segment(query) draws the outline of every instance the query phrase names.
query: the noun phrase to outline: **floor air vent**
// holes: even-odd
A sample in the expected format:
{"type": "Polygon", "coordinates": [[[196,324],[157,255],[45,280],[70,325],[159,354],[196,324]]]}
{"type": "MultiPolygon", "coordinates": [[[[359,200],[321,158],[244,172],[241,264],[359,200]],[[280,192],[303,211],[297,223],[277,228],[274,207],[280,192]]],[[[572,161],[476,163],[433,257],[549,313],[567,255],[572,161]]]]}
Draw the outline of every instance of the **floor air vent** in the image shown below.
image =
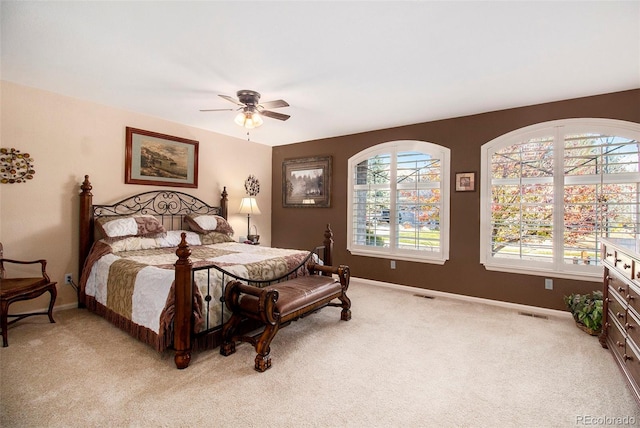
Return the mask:
{"type": "Polygon", "coordinates": [[[535,318],[545,319],[549,319],[548,318],[547,316],[533,313],[525,312],[519,312],[519,315],[527,316],[535,318]]]}
{"type": "Polygon", "coordinates": [[[429,299],[434,299],[435,297],[433,296],[417,294],[414,294],[415,297],[419,297],[429,299]]]}

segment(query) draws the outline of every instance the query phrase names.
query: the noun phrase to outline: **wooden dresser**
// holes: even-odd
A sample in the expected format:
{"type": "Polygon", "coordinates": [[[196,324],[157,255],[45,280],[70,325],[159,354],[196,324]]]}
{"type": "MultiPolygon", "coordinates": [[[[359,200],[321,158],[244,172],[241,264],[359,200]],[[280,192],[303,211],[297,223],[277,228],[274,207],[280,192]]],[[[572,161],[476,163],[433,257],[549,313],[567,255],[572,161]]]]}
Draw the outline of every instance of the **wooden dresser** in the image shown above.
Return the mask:
{"type": "Polygon", "coordinates": [[[604,279],[603,296],[604,300],[603,327],[599,340],[602,346],[611,350],[615,359],[625,376],[637,401],[640,405],[640,243],[630,240],[607,239],[602,241],[601,256],[604,266],[604,279]]]}

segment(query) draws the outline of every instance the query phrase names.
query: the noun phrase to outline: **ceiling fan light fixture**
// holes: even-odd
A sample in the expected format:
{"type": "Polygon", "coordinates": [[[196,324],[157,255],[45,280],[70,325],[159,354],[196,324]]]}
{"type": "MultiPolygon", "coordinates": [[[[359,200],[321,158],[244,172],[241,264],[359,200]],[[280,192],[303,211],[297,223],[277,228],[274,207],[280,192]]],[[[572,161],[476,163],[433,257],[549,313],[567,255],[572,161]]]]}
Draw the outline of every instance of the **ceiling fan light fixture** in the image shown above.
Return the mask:
{"type": "Polygon", "coordinates": [[[257,112],[249,110],[246,110],[241,112],[237,115],[235,119],[235,123],[247,129],[253,129],[258,127],[263,124],[263,120],[260,114],[257,112]]]}

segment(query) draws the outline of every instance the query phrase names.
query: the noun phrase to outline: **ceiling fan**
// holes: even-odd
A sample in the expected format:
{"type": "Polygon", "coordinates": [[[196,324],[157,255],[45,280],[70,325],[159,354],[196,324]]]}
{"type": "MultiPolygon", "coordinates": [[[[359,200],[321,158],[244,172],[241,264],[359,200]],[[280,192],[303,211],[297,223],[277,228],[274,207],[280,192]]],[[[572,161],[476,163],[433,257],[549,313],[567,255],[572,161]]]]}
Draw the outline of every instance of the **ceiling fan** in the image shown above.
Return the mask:
{"type": "Polygon", "coordinates": [[[237,100],[232,97],[225,95],[219,95],[220,97],[233,103],[241,107],[234,109],[204,109],[199,111],[205,112],[214,111],[229,111],[238,110],[239,112],[234,121],[239,125],[249,129],[255,128],[263,124],[262,116],[284,121],[291,117],[288,115],[267,110],[269,108],[275,108],[288,107],[289,105],[286,101],[282,100],[271,101],[260,103],[260,93],[250,90],[239,90],[237,93],[237,100]]]}

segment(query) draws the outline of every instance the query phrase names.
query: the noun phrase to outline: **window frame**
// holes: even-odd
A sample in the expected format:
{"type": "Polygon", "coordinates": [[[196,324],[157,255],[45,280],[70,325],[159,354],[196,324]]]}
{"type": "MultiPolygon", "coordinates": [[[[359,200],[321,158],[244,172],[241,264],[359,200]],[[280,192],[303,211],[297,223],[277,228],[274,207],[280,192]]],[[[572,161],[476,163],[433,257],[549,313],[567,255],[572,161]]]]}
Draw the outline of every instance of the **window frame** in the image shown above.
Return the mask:
{"type": "MultiPolygon", "coordinates": [[[[359,152],[350,157],[348,161],[348,191],[347,214],[347,250],[353,255],[438,264],[442,265],[449,259],[450,221],[450,162],[451,156],[450,149],[436,144],[417,140],[396,140],[375,145],[359,152]],[[376,155],[387,154],[394,156],[399,152],[405,152],[411,151],[426,153],[441,160],[441,180],[439,189],[441,193],[440,210],[440,251],[427,251],[389,247],[379,247],[354,244],[353,220],[354,198],[354,170],[358,164],[376,155]]],[[[395,182],[395,171],[392,172],[394,177],[389,185],[392,192],[391,202],[398,203],[395,194],[398,188],[395,182]],[[396,188],[391,189],[392,185],[396,188]]]]}
{"type": "MultiPolygon", "coordinates": [[[[550,121],[521,128],[500,136],[484,144],[481,148],[480,203],[480,262],[488,270],[540,276],[549,276],[590,281],[602,281],[602,265],[587,266],[567,264],[559,261],[560,257],[555,257],[552,263],[533,262],[528,260],[495,258],[491,256],[491,208],[492,204],[491,179],[491,155],[503,147],[527,141],[532,138],[552,135],[554,139],[554,194],[564,195],[565,178],[562,163],[558,158],[557,153],[564,153],[564,136],[579,133],[599,132],[605,135],[618,136],[640,141],[640,124],[632,122],[610,119],[579,118],[550,121]]],[[[564,244],[564,215],[554,215],[553,230],[559,230],[563,233],[554,233],[553,246],[558,252],[564,244]]],[[[564,197],[554,197],[554,213],[562,213],[564,209],[564,197]]],[[[580,183],[579,176],[571,176],[570,182],[580,183]]],[[[640,182],[640,173],[635,173],[636,179],[640,182]]]]}

